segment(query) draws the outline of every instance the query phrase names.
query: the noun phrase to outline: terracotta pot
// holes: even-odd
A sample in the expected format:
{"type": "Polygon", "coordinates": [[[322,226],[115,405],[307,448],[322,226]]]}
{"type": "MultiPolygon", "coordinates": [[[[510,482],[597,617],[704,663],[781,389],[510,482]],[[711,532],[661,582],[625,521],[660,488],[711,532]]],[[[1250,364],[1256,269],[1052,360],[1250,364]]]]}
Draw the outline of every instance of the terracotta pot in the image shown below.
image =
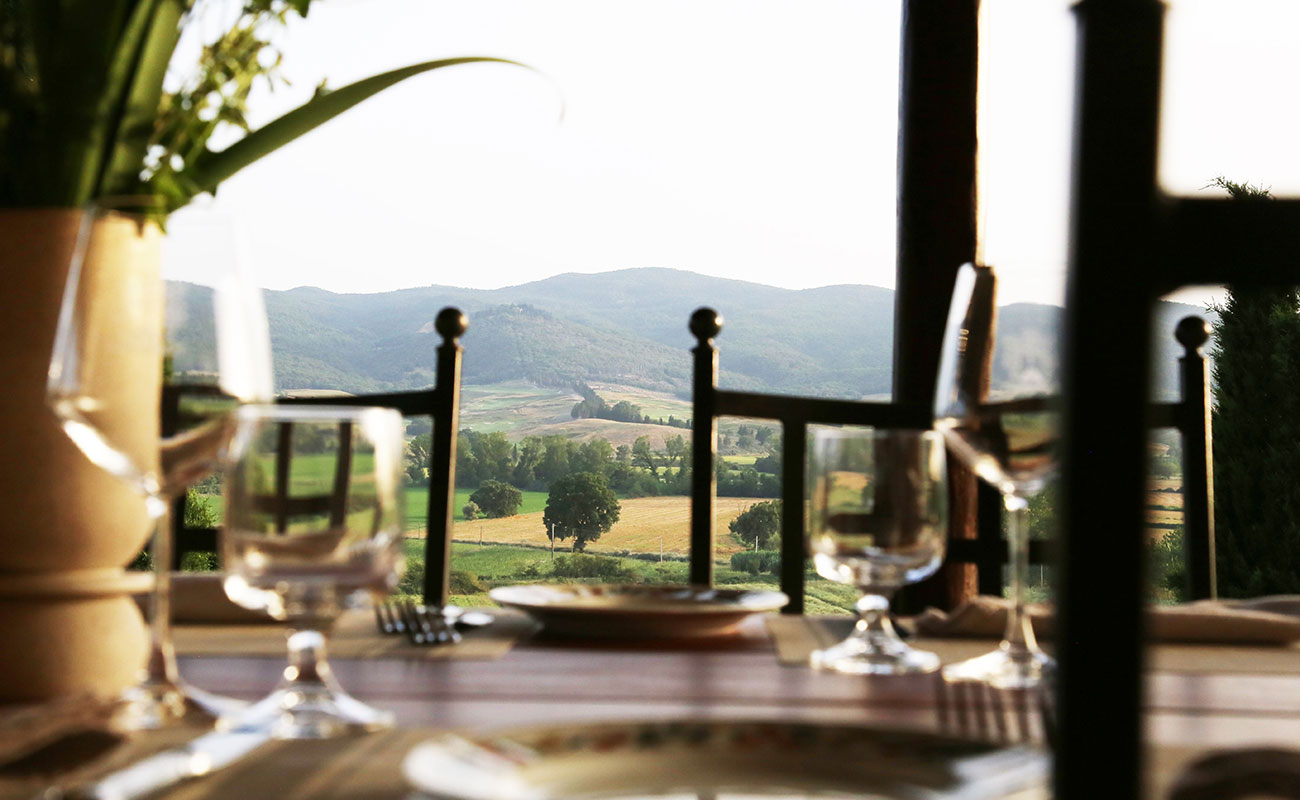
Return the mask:
{"type": "MultiPolygon", "coordinates": [[[[0,337],[0,443],[0,573],[73,570],[123,566],[137,554],[148,537],[149,527],[141,495],[89,462],[64,434],[45,402],[46,375],[68,268],[82,214],[77,209],[0,210],[0,271],[4,287],[0,294],[0,318],[5,322],[5,335],[0,337]]],[[[154,227],[142,229],[124,220],[116,220],[111,235],[96,238],[105,244],[87,257],[106,259],[111,266],[96,289],[110,295],[123,314],[144,314],[156,320],[157,341],[143,343],[126,340],[126,326],[104,325],[95,343],[112,351],[115,379],[104,386],[117,412],[112,419],[120,437],[143,457],[157,453],[161,372],[162,323],[161,292],[140,294],[141,281],[111,280],[142,269],[158,276],[160,235],[154,227]]]]}
{"type": "Polygon", "coordinates": [[[39,573],[0,578],[0,702],[33,702],[62,696],[91,694],[106,698],[116,696],[138,680],[148,654],[148,634],[131,592],[145,591],[151,581],[151,575],[112,569],[54,573],[39,573]]]}
{"type": "MultiPolygon", "coordinates": [[[[0,340],[0,681],[0,702],[31,701],[73,694],[116,695],[137,681],[148,651],[146,630],[131,594],[147,585],[152,576],[126,573],[122,569],[141,549],[150,533],[143,495],[93,464],[64,434],[45,400],[47,372],[66,279],[82,217],[77,209],[0,210],[0,317],[6,325],[0,340]]],[[[106,311],[81,349],[105,367],[91,377],[105,410],[97,419],[115,441],[147,470],[157,464],[163,333],[158,230],[119,218],[98,223],[87,261],[95,263],[90,284],[106,311]],[[130,336],[138,330],[157,331],[157,335],[130,336]]]]}

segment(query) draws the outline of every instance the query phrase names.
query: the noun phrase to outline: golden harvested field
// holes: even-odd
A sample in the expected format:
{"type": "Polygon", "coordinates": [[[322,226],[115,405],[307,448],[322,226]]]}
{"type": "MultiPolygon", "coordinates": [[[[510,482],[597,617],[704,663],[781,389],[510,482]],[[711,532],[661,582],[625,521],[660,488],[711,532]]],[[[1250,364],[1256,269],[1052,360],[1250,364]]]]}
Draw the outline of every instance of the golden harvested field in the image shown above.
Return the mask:
{"type": "Polygon", "coordinates": [[[1179,525],[1183,524],[1184,519],[1182,510],[1174,511],[1148,508],[1145,513],[1145,519],[1148,524],[1163,525],[1179,525]]]}
{"type": "MultiPolygon", "coordinates": [[[[587,551],[596,553],[622,551],[658,553],[661,541],[665,553],[685,555],[689,552],[689,498],[682,496],[622,499],[620,519],[610,531],[588,546],[587,551]]],[[[507,518],[470,521],[458,520],[454,523],[453,538],[459,541],[482,542],[523,543],[544,546],[550,544],[543,527],[541,511],[507,518]]],[[[744,510],[764,499],[719,497],[716,506],[716,553],[723,556],[742,549],[729,534],[727,525],[744,510]]],[[[568,549],[572,539],[557,541],[557,549],[568,549]]]]}
{"type": "Polygon", "coordinates": [[[1183,500],[1183,496],[1181,492],[1148,492],[1146,498],[1146,503],[1148,507],[1162,507],[1177,508],[1181,509],[1184,505],[1183,500]]]}

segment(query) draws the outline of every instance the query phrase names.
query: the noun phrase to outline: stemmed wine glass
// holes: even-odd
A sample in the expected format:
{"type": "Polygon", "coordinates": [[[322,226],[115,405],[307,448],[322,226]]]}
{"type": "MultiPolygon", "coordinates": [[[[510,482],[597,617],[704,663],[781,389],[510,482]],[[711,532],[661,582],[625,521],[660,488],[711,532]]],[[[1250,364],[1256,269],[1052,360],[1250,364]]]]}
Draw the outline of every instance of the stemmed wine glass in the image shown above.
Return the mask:
{"type": "Polygon", "coordinates": [[[933,431],[827,428],[813,431],[809,473],[811,495],[808,543],[819,575],[858,587],[863,594],[856,604],[860,617],[852,634],[843,642],[811,654],[812,666],[853,674],[902,674],[934,671],[940,664],[935,654],[910,648],[897,635],[888,616],[891,597],[902,586],[922,580],[935,572],[944,558],[947,536],[947,487],[945,452],[941,436],[933,431]]]}
{"type": "Polygon", "coordinates": [[[1007,536],[1011,566],[1009,578],[1012,603],[1004,638],[997,651],[944,668],[945,678],[979,681],[1001,688],[1028,688],[1038,685],[1056,662],[1039,648],[1024,606],[1029,547],[1026,514],[1029,499],[1043,489],[1056,469],[1055,445],[1059,428],[1059,393],[1055,376],[1049,367],[1024,358],[1008,365],[1012,377],[996,390],[989,389],[995,326],[994,277],[990,269],[966,264],[958,272],[946,327],[937,385],[936,424],[950,447],[978,476],[1000,490],[1007,513],[1007,536]]]}
{"type": "Polygon", "coordinates": [[[404,446],[402,417],[394,410],[382,408],[265,406],[246,406],[237,411],[237,428],[225,470],[226,500],[222,548],[226,594],[237,604],[288,622],[293,633],[288,637],[289,662],[280,686],[262,701],[225,721],[234,729],[263,731],[278,738],[323,738],[355,730],[370,730],[392,726],[393,714],[364,704],[343,691],[326,662],[325,637],[340,611],[389,592],[404,566],[401,485],[404,446]]]}
{"type": "Polygon", "coordinates": [[[175,219],[159,250],[140,243],[137,256],[124,262],[103,256],[125,237],[144,244],[160,238],[165,209],[157,198],[145,196],[101,199],[86,210],[68,276],[47,383],[47,401],[66,434],[92,462],[142,494],[153,529],[150,550],[155,579],[149,602],[150,656],[140,682],[126,691],[121,727],[129,729],[158,728],[192,715],[215,719],[240,705],[239,701],[215,696],[187,684],[179,676],[170,634],[171,503],[188,485],[214,469],[217,455],[233,431],[229,411],[239,403],[270,399],[272,392],[269,339],[261,295],[242,272],[231,227],[223,219],[199,209],[187,215],[195,224],[175,219]],[[164,439],[160,434],[160,397],[150,389],[158,385],[121,368],[124,356],[137,363],[156,364],[166,383],[181,392],[178,432],[164,439]],[[193,243],[189,254],[177,253],[170,245],[181,240],[193,243]],[[144,417],[149,424],[125,424],[144,417]],[[202,252],[201,264],[189,257],[202,252]]]}

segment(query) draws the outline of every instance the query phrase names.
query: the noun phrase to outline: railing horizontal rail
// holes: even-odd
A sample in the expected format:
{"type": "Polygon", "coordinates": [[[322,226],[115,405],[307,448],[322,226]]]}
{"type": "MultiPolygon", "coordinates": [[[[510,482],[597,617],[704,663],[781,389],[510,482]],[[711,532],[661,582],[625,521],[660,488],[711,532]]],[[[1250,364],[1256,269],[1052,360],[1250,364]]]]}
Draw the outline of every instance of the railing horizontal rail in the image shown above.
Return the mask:
{"type": "Polygon", "coordinates": [[[915,414],[899,406],[891,404],[764,394],[717,390],[715,398],[717,416],[737,416],[770,419],[803,424],[846,424],[892,428],[902,428],[916,425],[915,414]]]}

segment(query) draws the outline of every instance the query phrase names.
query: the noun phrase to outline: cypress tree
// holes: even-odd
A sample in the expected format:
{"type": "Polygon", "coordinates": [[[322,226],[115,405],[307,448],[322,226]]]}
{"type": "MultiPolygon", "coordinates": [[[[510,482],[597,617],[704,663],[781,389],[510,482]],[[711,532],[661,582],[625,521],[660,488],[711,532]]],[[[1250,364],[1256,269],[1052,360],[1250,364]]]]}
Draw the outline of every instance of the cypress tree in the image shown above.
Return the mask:
{"type": "MultiPolygon", "coordinates": [[[[1217,577],[1219,594],[1228,598],[1300,592],[1300,296],[1295,288],[1229,286],[1223,303],[1210,306],[1219,316],[1212,349],[1214,382],[1213,439],[1217,577]]],[[[1214,183],[1240,202],[1259,202],[1270,198],[1268,189],[1217,178],[1214,183]]]]}

